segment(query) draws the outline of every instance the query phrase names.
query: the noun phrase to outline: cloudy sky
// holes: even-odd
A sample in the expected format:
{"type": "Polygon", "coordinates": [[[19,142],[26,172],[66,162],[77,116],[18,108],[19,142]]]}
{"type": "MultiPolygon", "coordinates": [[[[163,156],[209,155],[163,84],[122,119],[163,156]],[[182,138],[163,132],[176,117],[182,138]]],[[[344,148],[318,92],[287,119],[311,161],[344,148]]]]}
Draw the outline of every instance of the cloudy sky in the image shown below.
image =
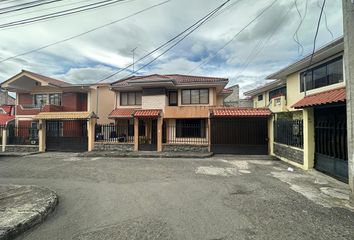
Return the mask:
{"type": "MultiPolygon", "coordinates": [[[[297,0],[297,10],[293,0],[279,0],[260,17],[234,39],[234,36],[266,7],[275,0],[231,0],[228,4],[214,17],[199,28],[179,44],[150,65],[140,70],[137,74],[174,73],[226,77],[230,79],[230,85],[239,84],[242,92],[266,83],[265,76],[310,53],[320,10],[321,0],[297,0]],[[303,49],[294,41],[293,36],[301,21],[299,14],[305,18],[298,32],[298,39],[303,49]],[[232,39],[234,40],[220,51],[223,46],[232,39]]],[[[132,49],[136,48],[134,59],[138,59],[167,41],[222,4],[225,0],[170,0],[164,4],[125,20],[63,43],[26,55],[0,63],[0,83],[24,69],[75,83],[91,83],[100,80],[132,63],[132,49]]],[[[129,0],[102,8],[43,22],[0,30],[0,60],[61,40],[130,15],[156,4],[164,2],[166,0],[129,0]]],[[[342,22],[341,1],[329,0],[326,5],[324,17],[321,24],[317,43],[319,47],[341,36],[343,31],[342,22]]],[[[14,13],[0,14],[0,24],[48,13],[99,1],[100,0],[65,0],[59,2],[14,13]]],[[[163,52],[163,48],[144,60],[135,64],[135,69],[139,68],[163,52]]],[[[113,81],[131,74],[132,68],[129,68],[108,80],[113,81]]],[[[27,1],[18,0],[0,4],[0,8],[27,1]]]]}

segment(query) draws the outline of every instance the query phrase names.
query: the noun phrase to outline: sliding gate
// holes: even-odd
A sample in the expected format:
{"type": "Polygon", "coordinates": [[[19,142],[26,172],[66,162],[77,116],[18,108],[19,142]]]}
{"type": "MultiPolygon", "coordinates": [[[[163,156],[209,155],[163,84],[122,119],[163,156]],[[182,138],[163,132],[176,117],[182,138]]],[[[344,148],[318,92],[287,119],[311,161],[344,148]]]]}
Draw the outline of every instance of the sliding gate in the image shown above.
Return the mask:
{"type": "Polygon", "coordinates": [[[88,149],[87,124],[87,120],[64,120],[60,121],[46,121],[46,151],[55,151],[76,152],[80,152],[87,151],[88,149]]]}
{"type": "Polygon", "coordinates": [[[344,182],[348,182],[348,162],[347,139],[346,112],[345,104],[344,106],[336,107],[315,109],[315,168],[344,182]]]}

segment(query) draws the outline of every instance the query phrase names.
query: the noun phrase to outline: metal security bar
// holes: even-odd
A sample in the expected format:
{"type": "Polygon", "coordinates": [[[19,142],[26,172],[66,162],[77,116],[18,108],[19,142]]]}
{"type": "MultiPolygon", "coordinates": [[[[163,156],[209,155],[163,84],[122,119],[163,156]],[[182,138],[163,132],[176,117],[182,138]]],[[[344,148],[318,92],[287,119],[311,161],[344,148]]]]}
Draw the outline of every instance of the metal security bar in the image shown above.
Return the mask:
{"type": "Polygon", "coordinates": [[[10,145],[38,145],[38,129],[36,128],[25,126],[17,126],[9,125],[7,128],[7,144],[10,145]]]}
{"type": "Polygon", "coordinates": [[[201,121],[200,123],[193,124],[183,123],[185,122],[180,122],[176,124],[164,124],[163,131],[163,143],[170,144],[199,144],[201,145],[209,143],[208,131],[208,127],[205,121],[201,121]]]}
{"type": "Polygon", "coordinates": [[[134,126],[132,125],[116,125],[110,124],[104,125],[100,124],[96,124],[95,129],[95,141],[98,142],[103,142],[132,143],[134,142],[134,126]]]}
{"type": "Polygon", "coordinates": [[[282,119],[280,120],[274,121],[274,140],[275,142],[295,147],[302,148],[303,148],[303,120],[282,119]]]}

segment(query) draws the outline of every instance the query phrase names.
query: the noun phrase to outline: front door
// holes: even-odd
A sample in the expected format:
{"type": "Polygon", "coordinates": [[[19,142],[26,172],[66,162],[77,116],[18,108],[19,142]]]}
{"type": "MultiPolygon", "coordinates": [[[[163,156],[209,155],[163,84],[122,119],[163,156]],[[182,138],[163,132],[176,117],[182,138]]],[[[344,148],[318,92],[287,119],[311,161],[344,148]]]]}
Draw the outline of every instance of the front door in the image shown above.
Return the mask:
{"type": "Polygon", "coordinates": [[[143,120],[139,120],[139,144],[138,149],[141,151],[156,151],[157,149],[157,119],[141,119],[143,120]]]}
{"type": "Polygon", "coordinates": [[[348,164],[347,141],[346,111],[345,105],[341,105],[343,106],[320,108],[315,110],[315,168],[320,171],[332,176],[344,182],[348,182],[348,164]]]}

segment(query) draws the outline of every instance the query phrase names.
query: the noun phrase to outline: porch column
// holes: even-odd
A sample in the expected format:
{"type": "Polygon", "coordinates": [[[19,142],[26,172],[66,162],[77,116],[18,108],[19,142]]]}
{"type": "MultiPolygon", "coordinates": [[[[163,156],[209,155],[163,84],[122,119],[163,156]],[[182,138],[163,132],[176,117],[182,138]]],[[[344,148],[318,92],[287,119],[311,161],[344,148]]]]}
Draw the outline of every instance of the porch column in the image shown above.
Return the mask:
{"type": "Polygon", "coordinates": [[[274,153],[273,147],[274,139],[274,118],[276,118],[272,115],[268,120],[268,143],[269,155],[273,155],[274,153]]]}
{"type": "Polygon", "coordinates": [[[46,146],[46,121],[44,120],[39,120],[39,128],[38,132],[39,144],[39,152],[45,152],[46,146]]]}
{"type": "Polygon", "coordinates": [[[163,118],[161,117],[160,116],[157,120],[157,152],[161,152],[162,150],[162,132],[163,118]]]}
{"type": "Polygon", "coordinates": [[[307,108],[303,110],[303,140],[304,163],[303,166],[304,170],[308,170],[313,168],[314,166],[315,149],[314,136],[314,117],[313,108],[307,108]]]}
{"type": "Polygon", "coordinates": [[[139,141],[139,119],[135,117],[134,120],[134,151],[138,151],[139,141]]]}
{"type": "Polygon", "coordinates": [[[7,126],[3,126],[5,127],[2,129],[2,152],[5,152],[6,151],[7,137],[7,126]]]}
{"type": "Polygon", "coordinates": [[[94,147],[95,137],[95,125],[97,120],[96,118],[92,118],[88,120],[87,130],[88,138],[88,152],[93,151],[94,147]]]}

